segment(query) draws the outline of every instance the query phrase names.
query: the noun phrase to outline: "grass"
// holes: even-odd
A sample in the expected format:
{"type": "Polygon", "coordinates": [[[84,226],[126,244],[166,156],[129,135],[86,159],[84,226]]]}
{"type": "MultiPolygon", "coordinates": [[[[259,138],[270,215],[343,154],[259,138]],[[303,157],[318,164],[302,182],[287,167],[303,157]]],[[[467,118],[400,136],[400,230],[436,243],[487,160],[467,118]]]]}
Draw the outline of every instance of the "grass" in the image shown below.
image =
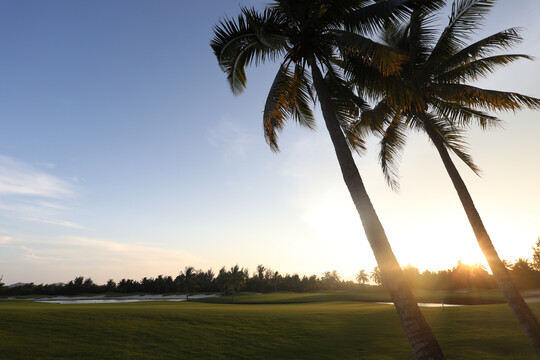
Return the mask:
{"type": "MultiPolygon", "coordinates": [[[[279,292],[267,294],[260,294],[243,292],[234,296],[234,303],[241,304],[280,304],[307,303],[337,301],[368,302],[391,302],[390,294],[385,290],[378,287],[359,291],[341,291],[327,292],[297,293],[279,292]]],[[[445,304],[460,304],[464,305],[473,304],[491,304],[504,303],[505,301],[499,290],[491,290],[473,291],[464,293],[445,291],[424,291],[420,290],[415,292],[415,296],[418,302],[429,302],[440,303],[442,299],[445,304]]],[[[220,303],[225,304],[233,302],[232,295],[209,298],[199,299],[193,301],[209,303],[220,303]]]]}
{"type": "MultiPolygon", "coordinates": [[[[352,291],[326,291],[303,293],[281,292],[277,292],[264,295],[250,292],[243,292],[235,295],[234,302],[244,304],[253,304],[300,303],[305,303],[335,301],[385,302],[390,302],[391,298],[386,290],[376,287],[368,287],[364,289],[352,291]]],[[[419,302],[431,302],[440,303],[442,299],[445,304],[460,304],[464,305],[475,304],[491,304],[504,303],[505,300],[500,291],[497,289],[493,290],[472,290],[467,292],[451,291],[439,291],[419,290],[415,291],[415,296],[419,302]]],[[[64,297],[90,297],[103,296],[109,298],[134,297],[146,294],[140,293],[125,293],[109,292],[97,294],[93,293],[70,295],[64,297]]],[[[232,296],[222,296],[218,297],[196,300],[197,301],[211,303],[232,303],[232,296]]],[[[29,299],[50,298],[55,297],[50,295],[22,295],[13,297],[17,299],[29,299]]],[[[525,296],[537,296],[540,294],[533,292],[521,292],[525,296]]],[[[9,300],[9,297],[3,296],[0,300],[9,300]]],[[[174,293],[164,295],[179,295],[174,293]]]]}
{"type": "MultiPolygon", "coordinates": [[[[36,303],[24,301],[0,301],[0,354],[3,359],[271,359],[413,359],[393,306],[353,302],[319,302],[291,304],[224,304],[193,302],[185,303],[160,301],[139,303],[66,305],[36,303]]],[[[444,308],[422,308],[448,359],[536,359],[532,349],[506,304],[444,308]]],[[[287,294],[245,295],[245,299],[267,297],[266,302],[283,300],[287,294]]],[[[540,305],[533,304],[533,311],[540,314],[540,305]]]]}

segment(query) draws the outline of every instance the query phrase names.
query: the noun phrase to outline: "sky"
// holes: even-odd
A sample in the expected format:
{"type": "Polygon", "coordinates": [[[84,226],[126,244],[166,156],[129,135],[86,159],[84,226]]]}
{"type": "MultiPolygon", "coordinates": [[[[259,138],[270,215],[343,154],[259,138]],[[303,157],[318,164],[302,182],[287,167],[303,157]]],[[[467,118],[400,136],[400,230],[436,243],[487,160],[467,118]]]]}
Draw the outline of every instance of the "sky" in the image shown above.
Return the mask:
{"type": "MultiPolygon", "coordinates": [[[[262,109],[278,64],[270,63],[248,69],[248,87],[242,96],[233,96],[209,45],[214,25],[225,16],[236,16],[241,5],[261,7],[264,1],[210,0],[203,2],[117,0],[77,1],[0,0],[0,272],[4,283],[27,282],[42,283],[67,282],[77,276],[90,277],[99,284],[111,279],[155,277],[161,274],[175,276],[187,266],[205,270],[240,265],[253,272],[258,263],[283,273],[317,274],[336,269],[343,278],[351,281],[361,268],[370,271],[376,264],[347,191],[320,115],[316,131],[303,130],[291,120],[279,138],[281,153],[273,154],[263,138],[262,109]]],[[[456,194],[436,152],[423,134],[411,134],[401,164],[401,190],[397,194],[386,186],[377,161],[377,139],[368,139],[369,150],[355,160],[399,262],[430,270],[451,268],[460,260],[469,263],[485,263],[456,194]]],[[[540,113],[525,111],[497,114],[505,121],[503,130],[482,131],[471,129],[468,139],[472,155],[482,170],[482,178],[458,165],[501,258],[512,260],[531,256],[531,247],[540,235],[540,113]]],[[[540,57],[540,3],[536,0],[500,0],[488,17],[479,37],[515,26],[523,27],[524,43],[512,51],[540,57]]],[[[475,85],[540,97],[540,62],[522,61],[475,85]]]]}

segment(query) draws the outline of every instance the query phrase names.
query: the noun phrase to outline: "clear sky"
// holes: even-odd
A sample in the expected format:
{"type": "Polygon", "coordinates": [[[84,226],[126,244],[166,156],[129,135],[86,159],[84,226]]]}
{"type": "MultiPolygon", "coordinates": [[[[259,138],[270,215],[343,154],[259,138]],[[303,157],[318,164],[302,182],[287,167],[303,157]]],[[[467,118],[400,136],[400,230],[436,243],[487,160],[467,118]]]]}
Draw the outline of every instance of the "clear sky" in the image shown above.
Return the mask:
{"type": "MultiPolygon", "coordinates": [[[[163,274],[175,276],[188,265],[203,269],[239,264],[253,271],[258,263],[285,273],[316,274],[335,269],[348,280],[361,268],[370,271],[376,264],[342,179],[324,124],[313,133],[289,122],[280,139],[281,153],[273,155],[263,139],[262,110],[277,64],[268,64],[248,71],[248,89],[242,96],[234,98],[209,46],[213,25],[225,15],[236,16],[240,5],[261,6],[261,1],[212,0],[201,2],[165,1],[49,1],[1,0],[0,9],[0,270],[5,282],[66,282],[77,276],[90,277],[98,282],[163,274]]],[[[369,151],[356,161],[399,261],[425,269],[442,269],[454,266],[459,259],[472,264],[483,259],[457,197],[436,152],[423,134],[412,134],[403,157],[401,191],[396,194],[386,187],[377,163],[376,140],[371,138],[369,151]]],[[[525,111],[499,115],[506,121],[504,130],[485,132],[471,130],[469,140],[472,155],[484,172],[481,179],[460,165],[464,177],[501,257],[510,260],[531,255],[531,247],[540,235],[540,114],[525,111]]],[[[500,1],[488,18],[481,37],[512,26],[524,27],[525,43],[513,51],[540,57],[539,0],[500,1]]],[[[478,85],[540,97],[540,62],[521,61],[478,85]]]]}

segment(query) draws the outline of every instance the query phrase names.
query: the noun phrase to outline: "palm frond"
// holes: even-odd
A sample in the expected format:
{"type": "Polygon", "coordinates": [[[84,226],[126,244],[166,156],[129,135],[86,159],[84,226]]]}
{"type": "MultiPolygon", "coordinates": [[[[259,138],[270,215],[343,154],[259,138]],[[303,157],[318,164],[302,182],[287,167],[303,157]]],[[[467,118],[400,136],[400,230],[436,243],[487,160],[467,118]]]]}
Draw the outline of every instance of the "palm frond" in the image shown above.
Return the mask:
{"type": "Polygon", "coordinates": [[[339,77],[334,72],[330,71],[325,75],[325,80],[338,122],[346,138],[350,148],[359,153],[365,149],[365,142],[362,134],[357,132],[354,125],[362,110],[369,109],[369,105],[360,97],[354,91],[352,86],[339,77]]]}
{"type": "Polygon", "coordinates": [[[287,45],[286,38],[279,33],[280,19],[269,10],[265,10],[261,15],[254,10],[244,8],[237,19],[223,19],[214,28],[214,36],[211,42],[211,46],[222,70],[226,73],[232,92],[236,95],[242,93],[245,88],[247,80],[245,72],[245,68],[254,62],[256,65],[267,60],[274,60],[285,51],[287,45]]]}
{"type": "Polygon", "coordinates": [[[343,21],[347,30],[359,33],[365,35],[374,35],[380,30],[392,22],[404,22],[409,14],[415,9],[425,11],[431,11],[440,10],[445,4],[445,0],[383,0],[360,7],[355,10],[348,13],[343,17],[343,21]]]}
{"type": "Polygon", "coordinates": [[[441,116],[449,119],[455,126],[462,127],[470,127],[476,123],[483,130],[502,127],[502,120],[494,116],[488,114],[482,111],[476,110],[466,106],[434,98],[431,102],[436,112],[441,116]]]}
{"type": "Polygon", "coordinates": [[[400,22],[395,21],[391,22],[382,29],[379,34],[379,37],[382,43],[396,49],[406,49],[405,43],[408,42],[408,35],[410,28],[410,21],[406,21],[400,22]]]}
{"type": "MultiPolygon", "coordinates": [[[[449,149],[461,159],[475,174],[480,175],[481,172],[477,165],[473,162],[472,158],[468,153],[468,145],[465,141],[463,131],[456,128],[449,120],[442,117],[437,117],[431,114],[426,114],[424,120],[422,120],[424,127],[431,127],[436,133],[433,135],[431,131],[425,131],[431,136],[437,136],[444,143],[445,147],[449,149]]],[[[430,140],[434,141],[436,140],[432,139],[430,140]]]]}
{"type": "Polygon", "coordinates": [[[405,132],[406,128],[400,115],[396,115],[392,120],[390,124],[383,133],[380,143],[379,162],[381,166],[385,179],[392,190],[397,191],[399,190],[399,163],[401,160],[401,155],[406,144],[406,136],[405,132]]]}
{"type": "Polygon", "coordinates": [[[516,45],[522,42],[522,39],[519,28],[510,28],[489,36],[467,46],[447,59],[435,64],[436,70],[432,73],[444,72],[450,69],[454,68],[483,57],[490,56],[495,50],[507,50],[516,45]]]}
{"type": "Polygon", "coordinates": [[[305,72],[301,66],[296,65],[293,72],[286,64],[282,64],[278,70],[266,101],[263,116],[263,121],[265,138],[272,151],[279,152],[279,147],[277,143],[278,133],[282,130],[287,119],[292,118],[301,125],[313,129],[315,120],[310,105],[311,96],[309,75],[305,72]]]}
{"type": "Polygon", "coordinates": [[[331,43],[338,49],[343,57],[348,57],[355,56],[364,63],[377,69],[384,75],[392,74],[401,70],[401,66],[407,59],[407,55],[402,52],[376,42],[363,36],[342,30],[334,30],[325,35],[324,41],[331,43]]]}
{"type": "Polygon", "coordinates": [[[333,100],[341,99],[347,102],[347,108],[350,108],[350,111],[347,111],[351,114],[350,118],[355,119],[358,117],[361,111],[365,111],[370,109],[369,104],[361,97],[357,95],[354,91],[354,87],[351,82],[347,82],[337,75],[337,71],[328,71],[325,77],[326,82],[327,80],[327,85],[332,95],[333,100]]]}
{"type": "Polygon", "coordinates": [[[359,120],[355,122],[356,131],[365,134],[364,136],[371,133],[382,136],[384,134],[386,127],[388,127],[396,115],[396,111],[386,103],[386,99],[384,99],[378,103],[371,109],[362,111],[359,120]]]}
{"type": "Polygon", "coordinates": [[[485,16],[495,4],[496,0],[454,0],[451,13],[448,24],[441,35],[431,54],[430,59],[444,59],[451,56],[465,46],[465,41],[469,39],[471,34],[480,28],[485,16]]]}
{"type": "Polygon", "coordinates": [[[267,8],[261,13],[252,8],[241,7],[241,13],[245,16],[246,21],[257,37],[257,38],[262,44],[271,49],[274,49],[282,47],[287,43],[287,38],[284,32],[284,25],[287,24],[287,19],[280,13],[267,8]]]}
{"type": "Polygon", "coordinates": [[[473,109],[481,109],[493,111],[515,111],[524,108],[528,108],[534,110],[540,110],[540,99],[535,98],[524,95],[518,93],[489,90],[462,84],[438,84],[432,86],[431,91],[436,94],[442,99],[448,102],[452,102],[469,107],[473,109]]]}
{"type": "Polygon", "coordinates": [[[429,13],[424,13],[416,9],[411,15],[408,29],[408,33],[404,33],[405,36],[401,39],[401,46],[406,47],[406,51],[410,59],[410,63],[412,64],[411,71],[417,65],[423,64],[428,58],[430,54],[437,35],[437,30],[434,25],[436,21],[436,17],[429,13]]]}
{"type": "Polygon", "coordinates": [[[520,54],[508,54],[506,55],[501,55],[483,58],[465,63],[448,71],[438,74],[435,78],[437,82],[448,83],[464,83],[470,81],[474,81],[480,78],[485,78],[497,70],[497,69],[513,63],[521,59],[534,60],[531,56],[520,54]]]}

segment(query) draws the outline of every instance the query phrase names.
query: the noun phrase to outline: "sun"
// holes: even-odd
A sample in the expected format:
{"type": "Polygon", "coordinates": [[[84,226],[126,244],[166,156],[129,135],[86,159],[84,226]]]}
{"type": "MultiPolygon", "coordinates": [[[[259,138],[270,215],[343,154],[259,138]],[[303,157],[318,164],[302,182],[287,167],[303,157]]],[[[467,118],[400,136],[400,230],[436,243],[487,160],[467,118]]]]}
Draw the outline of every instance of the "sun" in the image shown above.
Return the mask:
{"type": "MultiPolygon", "coordinates": [[[[430,214],[423,213],[386,217],[383,222],[384,227],[395,255],[402,266],[411,265],[423,270],[432,271],[450,269],[460,261],[467,264],[480,264],[487,267],[487,264],[468,223],[461,213],[449,218],[434,212],[430,214]]],[[[320,258],[333,259],[336,268],[346,277],[351,277],[361,269],[371,271],[376,264],[373,254],[365,236],[361,222],[351,200],[340,189],[330,189],[305,205],[302,220],[317,237],[321,251],[320,258]]]]}

